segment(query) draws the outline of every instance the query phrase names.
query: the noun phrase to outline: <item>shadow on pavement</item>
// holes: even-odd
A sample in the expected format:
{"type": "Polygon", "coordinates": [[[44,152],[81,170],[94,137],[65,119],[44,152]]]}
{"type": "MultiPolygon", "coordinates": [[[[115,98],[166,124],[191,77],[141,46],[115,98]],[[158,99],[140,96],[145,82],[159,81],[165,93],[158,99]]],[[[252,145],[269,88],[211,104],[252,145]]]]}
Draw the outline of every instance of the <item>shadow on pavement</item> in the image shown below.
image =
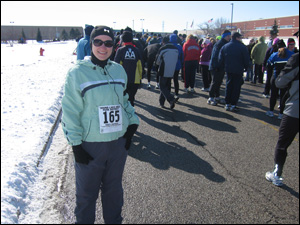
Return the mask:
{"type": "Polygon", "coordinates": [[[132,146],[128,152],[129,156],[141,161],[150,163],[154,167],[161,170],[167,170],[171,167],[190,173],[197,174],[201,174],[211,181],[219,183],[226,181],[224,177],[218,174],[213,171],[213,167],[207,162],[203,160],[191,151],[177,143],[171,142],[165,143],[150,136],[139,132],[137,132],[134,137],[132,146]]]}

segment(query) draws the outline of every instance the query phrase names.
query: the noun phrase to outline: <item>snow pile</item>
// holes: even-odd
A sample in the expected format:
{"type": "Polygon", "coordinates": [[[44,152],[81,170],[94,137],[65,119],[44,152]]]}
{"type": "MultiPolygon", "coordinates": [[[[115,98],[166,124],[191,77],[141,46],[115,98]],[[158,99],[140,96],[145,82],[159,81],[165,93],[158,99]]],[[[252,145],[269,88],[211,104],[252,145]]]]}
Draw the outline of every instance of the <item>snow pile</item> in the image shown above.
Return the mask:
{"type": "Polygon", "coordinates": [[[1,44],[1,223],[18,223],[20,214],[26,214],[26,208],[32,199],[29,195],[29,190],[36,181],[36,178],[41,169],[37,167],[37,163],[61,107],[61,100],[63,93],[63,87],[68,69],[76,62],[76,56],[72,54],[77,45],[76,41],[45,43],[40,43],[29,41],[29,44],[14,44],[12,48],[6,44],[1,44]],[[44,56],[39,55],[41,46],[44,50],[44,56]]]}

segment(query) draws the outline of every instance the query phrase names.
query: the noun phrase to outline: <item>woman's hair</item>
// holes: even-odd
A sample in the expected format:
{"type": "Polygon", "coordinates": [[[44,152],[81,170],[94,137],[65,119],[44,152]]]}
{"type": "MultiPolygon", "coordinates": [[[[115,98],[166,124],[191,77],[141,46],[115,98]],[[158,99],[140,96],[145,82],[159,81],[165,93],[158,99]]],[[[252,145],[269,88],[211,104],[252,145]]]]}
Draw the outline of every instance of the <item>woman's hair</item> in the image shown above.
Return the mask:
{"type": "Polygon", "coordinates": [[[281,58],[286,58],[287,54],[286,53],[286,48],[282,47],[283,48],[279,48],[278,51],[278,56],[281,58]]]}
{"type": "Polygon", "coordinates": [[[187,40],[191,39],[195,39],[194,38],[193,34],[189,34],[191,35],[188,35],[187,40]]]}
{"type": "Polygon", "coordinates": [[[210,42],[213,44],[217,43],[216,42],[216,39],[212,38],[210,38],[210,42]]]}

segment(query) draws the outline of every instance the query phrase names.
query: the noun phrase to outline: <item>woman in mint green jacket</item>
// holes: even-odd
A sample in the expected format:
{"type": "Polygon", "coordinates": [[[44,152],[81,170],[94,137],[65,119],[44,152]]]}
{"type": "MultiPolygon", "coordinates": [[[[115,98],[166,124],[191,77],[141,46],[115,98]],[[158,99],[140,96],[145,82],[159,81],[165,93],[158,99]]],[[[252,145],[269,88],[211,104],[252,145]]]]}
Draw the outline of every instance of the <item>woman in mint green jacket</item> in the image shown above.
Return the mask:
{"type": "Polygon", "coordinates": [[[127,84],[127,76],[125,71],[122,66],[110,60],[113,48],[113,30],[105,26],[96,26],[91,33],[90,42],[92,51],[90,56],[81,61],[77,61],[76,65],[69,70],[66,80],[64,95],[62,101],[62,125],[65,136],[72,147],[75,159],[76,187],[76,206],[75,211],[76,223],[94,223],[95,219],[95,211],[96,201],[98,197],[99,191],[101,189],[104,223],[113,223],[117,224],[122,222],[121,210],[123,205],[123,198],[122,177],[127,156],[127,151],[130,146],[132,138],[139,124],[139,120],[134,109],[128,100],[128,94],[125,92],[127,84]]]}

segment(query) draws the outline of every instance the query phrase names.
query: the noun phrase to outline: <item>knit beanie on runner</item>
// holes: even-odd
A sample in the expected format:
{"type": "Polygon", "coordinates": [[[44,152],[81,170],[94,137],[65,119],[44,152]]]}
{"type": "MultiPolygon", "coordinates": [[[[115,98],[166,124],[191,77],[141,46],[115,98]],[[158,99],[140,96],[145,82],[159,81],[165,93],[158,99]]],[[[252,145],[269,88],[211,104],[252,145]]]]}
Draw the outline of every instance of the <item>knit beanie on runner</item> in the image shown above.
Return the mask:
{"type": "Polygon", "coordinates": [[[121,37],[122,41],[125,42],[132,42],[133,40],[133,34],[131,32],[127,31],[123,32],[123,33],[121,37]]]}
{"type": "Polygon", "coordinates": [[[273,41],[272,45],[276,45],[280,39],[279,38],[275,38],[273,41]]]}
{"type": "Polygon", "coordinates": [[[112,29],[106,26],[100,25],[96,25],[98,26],[95,26],[91,33],[90,38],[90,45],[92,49],[92,43],[95,37],[99,35],[106,35],[112,38],[113,41],[114,39],[114,34],[112,29]]]}
{"type": "Polygon", "coordinates": [[[295,40],[293,38],[289,38],[287,42],[287,46],[289,46],[291,44],[295,44],[295,40]]]}
{"type": "Polygon", "coordinates": [[[278,50],[279,48],[283,48],[287,46],[286,45],[284,41],[282,40],[284,39],[280,39],[277,43],[278,50]]]}

